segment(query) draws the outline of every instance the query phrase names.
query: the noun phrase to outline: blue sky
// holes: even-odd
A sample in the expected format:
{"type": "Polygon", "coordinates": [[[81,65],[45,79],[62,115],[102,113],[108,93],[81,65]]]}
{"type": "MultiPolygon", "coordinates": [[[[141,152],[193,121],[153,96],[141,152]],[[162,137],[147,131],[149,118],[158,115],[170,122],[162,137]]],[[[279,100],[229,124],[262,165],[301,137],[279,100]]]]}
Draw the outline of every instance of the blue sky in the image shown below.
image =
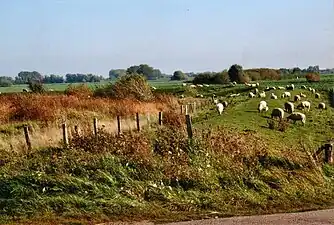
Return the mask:
{"type": "Polygon", "coordinates": [[[0,0],[0,75],[16,76],[22,70],[36,70],[43,74],[92,73],[106,76],[111,68],[126,68],[134,64],[146,63],[169,73],[180,69],[187,72],[212,71],[220,71],[236,63],[241,64],[244,68],[257,67],[286,67],[318,65],[322,68],[334,67],[334,11],[333,0],[186,0],[28,0],[0,0]]]}

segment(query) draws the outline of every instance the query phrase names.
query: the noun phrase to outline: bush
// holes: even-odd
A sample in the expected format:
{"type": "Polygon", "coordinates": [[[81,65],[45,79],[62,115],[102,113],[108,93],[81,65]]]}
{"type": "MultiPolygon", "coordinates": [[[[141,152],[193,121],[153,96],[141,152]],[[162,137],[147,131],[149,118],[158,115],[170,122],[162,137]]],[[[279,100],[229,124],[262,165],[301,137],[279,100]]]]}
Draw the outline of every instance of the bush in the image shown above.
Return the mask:
{"type": "Polygon", "coordinates": [[[171,76],[171,80],[185,80],[186,79],[186,75],[181,71],[175,71],[172,77],[171,76]]]}
{"type": "Polygon", "coordinates": [[[276,130],[283,132],[285,132],[288,128],[290,124],[288,124],[290,123],[284,120],[278,121],[277,121],[273,119],[271,119],[267,121],[268,123],[269,129],[276,130]]]}
{"type": "Polygon", "coordinates": [[[318,74],[312,73],[310,73],[306,75],[305,78],[306,78],[308,82],[319,82],[320,80],[320,75],[318,74]]]}
{"type": "Polygon", "coordinates": [[[87,84],[74,85],[70,84],[65,91],[65,94],[69,96],[75,96],[80,98],[85,98],[89,97],[93,95],[93,91],[89,88],[87,84]]]}
{"type": "Polygon", "coordinates": [[[254,81],[257,80],[280,80],[281,78],[280,74],[280,70],[271,69],[265,68],[259,68],[257,69],[252,69],[244,70],[244,72],[250,79],[254,81]]]}
{"type": "Polygon", "coordinates": [[[118,80],[117,80],[115,84],[110,84],[104,87],[100,88],[97,89],[94,94],[97,96],[106,97],[110,97],[118,99],[134,99],[142,101],[145,101],[152,100],[154,96],[153,95],[151,88],[147,81],[143,76],[136,74],[128,74],[123,76],[118,80]]]}
{"type": "Polygon", "coordinates": [[[31,91],[31,92],[41,94],[46,92],[46,91],[43,84],[41,82],[37,81],[29,81],[28,86],[31,91]]]}
{"type": "Polygon", "coordinates": [[[204,73],[199,74],[194,78],[193,83],[196,84],[225,84],[230,82],[229,76],[227,72],[222,72],[216,73],[206,72],[204,73]]]}
{"type": "Polygon", "coordinates": [[[233,65],[232,65],[228,71],[228,76],[229,74],[230,81],[234,82],[235,81],[239,83],[243,83],[251,81],[250,80],[247,74],[244,73],[242,66],[235,64],[233,65]]]}

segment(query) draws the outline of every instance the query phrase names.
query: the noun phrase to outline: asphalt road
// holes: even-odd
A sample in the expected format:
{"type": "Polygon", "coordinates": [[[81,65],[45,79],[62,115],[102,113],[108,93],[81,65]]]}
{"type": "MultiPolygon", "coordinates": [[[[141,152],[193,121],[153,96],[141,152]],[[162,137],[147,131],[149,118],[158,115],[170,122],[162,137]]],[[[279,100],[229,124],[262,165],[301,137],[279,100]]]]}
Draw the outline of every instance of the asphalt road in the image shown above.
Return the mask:
{"type": "MultiPolygon", "coordinates": [[[[329,210],[311,211],[307,212],[297,213],[277,214],[256,216],[224,218],[210,219],[193,221],[170,223],[163,225],[334,225],[334,209],[329,210]]],[[[124,225],[128,224],[137,225],[153,225],[156,223],[148,222],[139,222],[135,223],[116,223],[104,224],[107,225],[124,225]]]]}

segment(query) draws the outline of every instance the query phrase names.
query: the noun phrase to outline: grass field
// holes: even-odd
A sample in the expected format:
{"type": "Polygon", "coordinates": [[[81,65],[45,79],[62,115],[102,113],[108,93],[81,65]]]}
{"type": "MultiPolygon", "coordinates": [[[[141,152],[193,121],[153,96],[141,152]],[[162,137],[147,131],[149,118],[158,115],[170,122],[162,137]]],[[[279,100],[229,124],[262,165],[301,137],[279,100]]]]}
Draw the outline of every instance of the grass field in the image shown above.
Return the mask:
{"type": "MultiPolygon", "coordinates": [[[[229,105],[220,116],[216,111],[214,103],[193,116],[194,136],[193,140],[188,140],[185,130],[184,115],[164,113],[164,127],[153,126],[150,130],[145,129],[139,133],[125,133],[119,136],[102,133],[97,137],[90,134],[80,137],[74,137],[68,147],[46,147],[35,149],[30,152],[1,151],[0,174],[0,222],[11,224],[89,224],[114,220],[135,220],[148,219],[158,221],[174,221],[219,216],[219,217],[316,209],[334,206],[334,167],[323,163],[322,159],[316,161],[310,156],[318,147],[334,137],[334,110],[330,105],[328,90],[333,88],[334,80],[331,76],[324,76],[320,83],[308,83],[304,80],[260,81],[260,91],[267,86],[284,86],[293,82],[297,88],[291,92],[293,96],[301,92],[307,95],[305,99],[311,102],[311,110],[305,113],[307,117],[305,127],[299,122],[286,124],[284,132],[269,128],[270,114],[273,107],[282,107],[288,99],[270,99],[270,93],[274,92],[279,96],[283,91],[278,90],[266,92],[269,111],[260,115],[257,111],[257,105],[262,98],[249,99],[247,95],[250,89],[240,84],[233,88],[226,85],[212,85],[207,88],[196,88],[192,94],[202,94],[208,98],[214,93],[222,100],[228,101],[229,105]],[[321,95],[319,100],[310,91],[298,89],[302,85],[313,86],[321,95]],[[329,109],[322,111],[316,108],[320,101],[325,103],[329,109]],[[229,93],[241,93],[241,96],[234,98],[227,97],[229,93]]],[[[171,92],[175,89],[183,93],[187,88],[182,87],[179,82],[155,81],[152,85],[171,92]]],[[[184,101],[191,100],[186,97],[184,101]]]]}

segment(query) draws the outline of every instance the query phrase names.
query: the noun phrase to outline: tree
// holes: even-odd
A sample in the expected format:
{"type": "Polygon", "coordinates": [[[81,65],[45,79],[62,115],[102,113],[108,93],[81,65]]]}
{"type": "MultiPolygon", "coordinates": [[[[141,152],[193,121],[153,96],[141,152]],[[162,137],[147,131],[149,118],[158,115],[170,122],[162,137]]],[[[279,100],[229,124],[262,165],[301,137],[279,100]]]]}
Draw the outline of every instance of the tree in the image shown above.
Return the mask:
{"type": "Polygon", "coordinates": [[[237,81],[238,83],[247,82],[249,81],[249,77],[244,74],[242,66],[241,66],[237,64],[233,64],[228,71],[228,74],[231,82],[237,81]]]}
{"type": "Polygon", "coordinates": [[[158,79],[163,76],[162,75],[161,71],[150,66],[146,64],[140,64],[139,66],[137,65],[132,66],[127,69],[126,72],[128,74],[136,74],[143,75],[146,79],[151,80],[158,79]]]}
{"type": "Polygon", "coordinates": [[[109,72],[109,79],[116,79],[126,74],[126,70],[124,69],[111,69],[109,72]]]}
{"type": "Polygon", "coordinates": [[[13,85],[14,81],[12,77],[1,76],[0,79],[0,87],[8,87],[12,85],[13,85]]]}
{"type": "Polygon", "coordinates": [[[294,67],[292,70],[292,74],[299,74],[303,71],[298,67],[294,67]]]}
{"type": "Polygon", "coordinates": [[[172,78],[171,76],[171,80],[185,80],[186,79],[186,75],[181,71],[179,70],[174,72],[172,78]]]}
{"type": "Polygon", "coordinates": [[[45,75],[43,79],[43,83],[64,83],[64,78],[63,76],[51,74],[52,75],[45,75]]]}
{"type": "Polygon", "coordinates": [[[36,93],[37,93],[41,94],[45,92],[45,89],[42,83],[43,82],[37,81],[29,81],[28,84],[28,86],[31,91],[31,92],[36,93]]]}
{"type": "Polygon", "coordinates": [[[15,77],[15,83],[18,84],[28,84],[30,82],[41,82],[43,79],[42,75],[39,72],[35,71],[30,72],[28,71],[22,71],[20,72],[19,72],[17,77],[15,77]]]}
{"type": "Polygon", "coordinates": [[[66,74],[66,83],[74,83],[91,82],[99,82],[104,79],[103,78],[102,76],[99,76],[91,74],[66,74]]]}

